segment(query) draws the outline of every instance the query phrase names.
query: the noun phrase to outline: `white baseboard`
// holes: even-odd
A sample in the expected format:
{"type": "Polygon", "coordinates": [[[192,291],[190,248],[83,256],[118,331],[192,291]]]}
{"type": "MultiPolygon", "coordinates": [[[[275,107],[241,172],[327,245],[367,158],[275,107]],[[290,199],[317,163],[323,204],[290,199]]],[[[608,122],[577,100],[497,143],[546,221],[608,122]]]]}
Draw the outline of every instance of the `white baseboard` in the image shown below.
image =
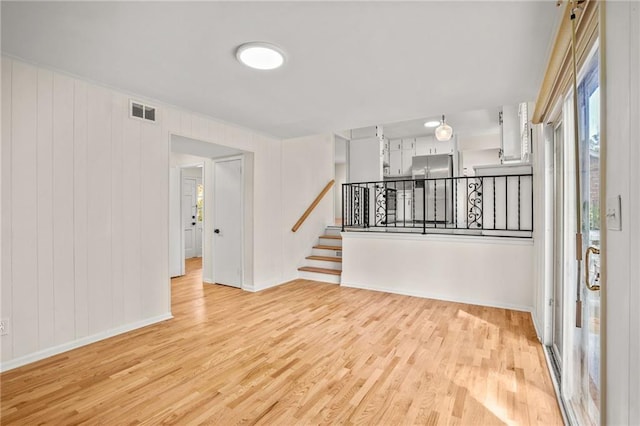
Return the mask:
{"type": "Polygon", "coordinates": [[[0,363],[0,372],[4,372],[13,369],[74,349],[121,334],[173,318],[172,313],[168,313],[132,323],[127,324],[102,332],[71,341],[66,343],[42,350],[7,361],[0,363]]]}
{"type": "Polygon", "coordinates": [[[535,331],[537,337],[540,343],[541,342],[542,344],[543,341],[542,336],[540,332],[538,327],[537,318],[535,314],[535,310],[532,309],[531,312],[531,317],[532,321],[535,331]]]}
{"type": "Polygon", "coordinates": [[[270,280],[268,281],[256,284],[250,288],[248,287],[243,287],[244,290],[252,292],[256,292],[264,290],[284,284],[290,281],[270,280]]]}
{"type": "Polygon", "coordinates": [[[482,306],[492,307],[519,311],[528,312],[532,312],[532,307],[505,303],[496,301],[477,300],[464,298],[454,298],[440,295],[432,294],[428,292],[420,291],[411,291],[385,287],[372,287],[343,281],[340,285],[346,287],[383,292],[402,295],[439,300],[482,306]]]}

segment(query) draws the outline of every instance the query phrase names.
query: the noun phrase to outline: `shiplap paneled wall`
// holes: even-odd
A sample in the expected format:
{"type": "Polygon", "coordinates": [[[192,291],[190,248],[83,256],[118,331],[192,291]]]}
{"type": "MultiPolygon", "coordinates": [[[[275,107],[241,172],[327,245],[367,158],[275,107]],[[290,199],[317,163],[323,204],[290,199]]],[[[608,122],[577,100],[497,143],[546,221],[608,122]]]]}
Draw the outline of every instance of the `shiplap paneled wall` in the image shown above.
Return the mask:
{"type": "Polygon", "coordinates": [[[3,146],[3,238],[2,317],[11,319],[10,334],[2,337],[2,361],[5,362],[103,333],[131,323],[169,314],[169,291],[166,272],[166,236],[160,231],[166,222],[166,191],[159,190],[166,182],[167,147],[161,136],[161,126],[132,120],[127,116],[128,98],[122,94],[18,61],[2,58],[3,146]]]}
{"type": "Polygon", "coordinates": [[[169,135],[173,133],[233,147],[254,153],[253,281],[248,288],[257,290],[282,282],[284,263],[281,251],[272,247],[282,245],[282,210],[274,207],[281,204],[281,141],[244,129],[159,104],[159,123],[153,124],[129,118],[128,103],[131,96],[74,78],[3,57],[2,64],[2,275],[0,315],[11,322],[11,332],[0,339],[3,370],[126,330],[170,317],[170,288],[168,266],[168,191],[169,135]]]}

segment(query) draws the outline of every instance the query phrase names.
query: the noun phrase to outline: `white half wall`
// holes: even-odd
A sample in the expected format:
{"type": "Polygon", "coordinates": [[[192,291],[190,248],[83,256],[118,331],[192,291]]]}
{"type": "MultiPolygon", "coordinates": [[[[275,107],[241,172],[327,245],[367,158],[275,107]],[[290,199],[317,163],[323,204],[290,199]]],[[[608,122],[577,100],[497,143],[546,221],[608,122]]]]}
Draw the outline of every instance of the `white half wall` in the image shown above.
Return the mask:
{"type": "Polygon", "coordinates": [[[501,237],[476,237],[425,235],[399,235],[376,233],[343,232],[343,261],[342,286],[353,287],[479,305],[531,311],[533,304],[533,244],[532,240],[501,237]]]}

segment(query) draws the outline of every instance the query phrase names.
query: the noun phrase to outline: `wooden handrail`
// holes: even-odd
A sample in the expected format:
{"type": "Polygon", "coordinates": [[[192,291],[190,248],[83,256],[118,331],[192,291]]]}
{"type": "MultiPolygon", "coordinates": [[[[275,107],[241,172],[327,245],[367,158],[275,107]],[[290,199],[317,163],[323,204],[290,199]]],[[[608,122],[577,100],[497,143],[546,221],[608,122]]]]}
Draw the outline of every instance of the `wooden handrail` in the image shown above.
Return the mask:
{"type": "Polygon", "coordinates": [[[292,232],[296,232],[298,229],[311,213],[334,184],[336,180],[331,180],[314,200],[311,204],[292,228],[292,232]]]}

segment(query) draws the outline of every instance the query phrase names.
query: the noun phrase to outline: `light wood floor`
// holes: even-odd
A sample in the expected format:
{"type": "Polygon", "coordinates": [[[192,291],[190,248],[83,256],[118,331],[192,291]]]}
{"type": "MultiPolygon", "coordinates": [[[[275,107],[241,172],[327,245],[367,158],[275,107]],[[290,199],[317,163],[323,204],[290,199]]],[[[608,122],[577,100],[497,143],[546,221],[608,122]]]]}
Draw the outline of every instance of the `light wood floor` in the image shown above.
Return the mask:
{"type": "Polygon", "coordinates": [[[1,424],[93,424],[170,423],[184,425],[204,423],[226,425],[241,423],[286,425],[303,424],[447,424],[470,425],[509,424],[562,424],[541,347],[535,338],[529,314],[525,313],[366,291],[301,280],[258,293],[250,293],[223,286],[201,284],[198,260],[190,262],[187,276],[173,280],[173,319],[66,353],[2,374],[1,424]]]}

